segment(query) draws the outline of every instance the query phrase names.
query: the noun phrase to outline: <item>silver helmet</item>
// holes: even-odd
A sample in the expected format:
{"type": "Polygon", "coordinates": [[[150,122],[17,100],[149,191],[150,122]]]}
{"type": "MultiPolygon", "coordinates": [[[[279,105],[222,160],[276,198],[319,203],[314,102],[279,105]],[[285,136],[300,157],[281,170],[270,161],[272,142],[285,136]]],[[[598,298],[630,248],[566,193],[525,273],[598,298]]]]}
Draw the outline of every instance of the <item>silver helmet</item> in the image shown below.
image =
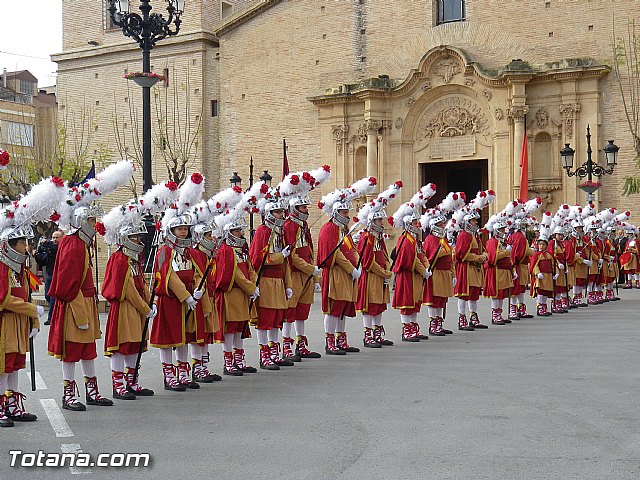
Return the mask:
{"type": "Polygon", "coordinates": [[[223,232],[225,242],[229,245],[233,247],[243,247],[246,243],[246,239],[233,235],[231,232],[235,230],[246,230],[248,227],[244,217],[237,217],[235,220],[224,225],[223,232]]]}
{"type": "Polygon", "coordinates": [[[310,200],[307,194],[303,196],[295,196],[289,200],[289,213],[290,217],[294,218],[302,222],[306,222],[308,220],[309,214],[304,214],[299,211],[297,207],[306,205],[310,205],[310,200]]]}
{"type": "Polygon", "coordinates": [[[284,225],[285,221],[284,217],[280,219],[281,218],[276,218],[273,214],[274,211],[283,211],[283,212],[287,210],[284,199],[280,199],[278,200],[270,201],[265,204],[264,209],[264,223],[278,232],[281,230],[284,225]]]}
{"type": "Polygon", "coordinates": [[[479,227],[477,222],[480,220],[480,215],[477,211],[473,210],[465,215],[463,218],[463,227],[465,231],[471,234],[477,233],[479,227]],[[472,220],[476,220],[476,224],[474,226],[471,222],[472,220]]]}
{"type": "Polygon", "coordinates": [[[132,240],[131,237],[143,235],[149,232],[148,231],[144,222],[142,222],[135,224],[133,223],[127,224],[121,227],[118,233],[118,243],[122,246],[124,254],[133,259],[137,260],[144,249],[145,244],[141,242],[137,243],[132,240]]]}
{"type": "Polygon", "coordinates": [[[88,245],[91,243],[97,232],[94,227],[90,226],[88,222],[90,218],[97,218],[104,215],[104,211],[99,204],[95,204],[88,206],[83,206],[75,209],[71,219],[71,228],[69,232],[71,234],[78,232],[78,236],[88,245]]]}
{"type": "Polygon", "coordinates": [[[167,222],[164,233],[165,241],[171,248],[176,250],[181,253],[184,249],[189,248],[194,244],[191,237],[191,228],[193,225],[193,217],[188,213],[179,215],[172,218],[167,222]],[[180,226],[185,226],[189,227],[189,237],[184,239],[177,238],[173,232],[173,229],[180,226]]]}
{"type": "Polygon", "coordinates": [[[350,201],[340,200],[335,202],[332,206],[332,216],[333,220],[338,223],[344,227],[348,227],[350,220],[349,216],[344,217],[337,212],[344,210],[352,210],[352,205],[350,201]]]}
{"type": "Polygon", "coordinates": [[[430,233],[435,236],[442,239],[445,235],[445,228],[437,225],[441,223],[448,221],[447,220],[446,216],[442,214],[438,214],[430,219],[429,224],[430,233]]]}
{"type": "Polygon", "coordinates": [[[492,236],[499,239],[504,239],[506,236],[506,230],[509,225],[507,221],[503,220],[497,220],[493,225],[493,229],[492,236]]]}
{"type": "Polygon", "coordinates": [[[367,216],[367,227],[370,231],[374,232],[379,235],[384,234],[384,226],[379,226],[375,224],[374,220],[378,219],[382,219],[384,221],[387,217],[386,212],[382,209],[375,212],[371,213],[367,216]]]}
{"type": "Polygon", "coordinates": [[[32,239],[34,236],[30,223],[25,225],[13,227],[9,227],[3,230],[0,234],[0,240],[1,244],[0,253],[0,261],[6,264],[15,272],[19,273],[23,265],[25,265],[28,254],[22,254],[15,250],[10,244],[11,240],[26,239],[24,240],[32,239]]]}
{"type": "Polygon", "coordinates": [[[412,223],[417,220],[419,222],[421,216],[419,212],[415,211],[410,215],[406,215],[408,216],[403,217],[403,224],[404,230],[416,237],[417,239],[421,232],[421,225],[414,226],[412,223]]]}

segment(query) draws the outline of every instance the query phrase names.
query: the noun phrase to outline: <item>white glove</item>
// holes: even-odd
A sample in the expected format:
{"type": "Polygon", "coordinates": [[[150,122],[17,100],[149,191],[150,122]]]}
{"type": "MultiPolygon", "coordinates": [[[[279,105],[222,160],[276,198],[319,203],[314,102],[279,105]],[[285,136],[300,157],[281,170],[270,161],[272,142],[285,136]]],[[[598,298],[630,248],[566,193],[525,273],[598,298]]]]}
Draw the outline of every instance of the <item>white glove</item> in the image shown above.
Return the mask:
{"type": "Polygon", "coordinates": [[[361,274],[362,273],[361,268],[355,268],[351,273],[353,280],[357,280],[360,278],[361,274]]]}
{"type": "Polygon", "coordinates": [[[147,313],[146,318],[149,319],[153,319],[157,314],[157,308],[156,304],[152,304],[152,306],[149,312],[147,313]]]}
{"type": "Polygon", "coordinates": [[[456,277],[452,277],[452,283],[453,287],[455,287],[457,283],[457,279],[456,277]]]}
{"type": "Polygon", "coordinates": [[[560,270],[564,270],[565,269],[565,265],[560,263],[559,262],[558,267],[560,270]]]}
{"type": "Polygon", "coordinates": [[[201,299],[204,293],[204,291],[200,290],[195,290],[193,293],[193,298],[197,301],[201,299]]]}
{"type": "Polygon", "coordinates": [[[253,293],[250,297],[250,298],[255,300],[256,298],[260,296],[260,290],[257,286],[253,293]]]}
{"type": "Polygon", "coordinates": [[[506,247],[506,249],[507,251],[511,251],[512,249],[512,245],[508,244],[506,247]]]}
{"type": "Polygon", "coordinates": [[[423,276],[425,280],[431,277],[432,275],[432,271],[430,269],[426,269],[424,274],[423,275],[423,276]]]}
{"type": "Polygon", "coordinates": [[[384,286],[388,286],[390,283],[390,279],[386,278],[384,279],[383,280],[383,284],[384,286]]]}
{"type": "Polygon", "coordinates": [[[36,328],[32,328],[29,337],[29,339],[34,339],[38,333],[39,331],[40,330],[36,328]]]}
{"type": "Polygon", "coordinates": [[[289,299],[293,296],[293,290],[290,288],[286,288],[285,292],[286,294],[286,298],[289,299]]]}
{"type": "Polygon", "coordinates": [[[190,310],[195,310],[195,309],[197,305],[197,301],[191,296],[186,299],[186,301],[187,305],[190,310]]]}
{"type": "Polygon", "coordinates": [[[557,278],[559,277],[559,275],[557,272],[554,276],[553,274],[553,279],[554,281],[558,279],[557,278]]]}
{"type": "Polygon", "coordinates": [[[589,267],[591,267],[592,263],[592,261],[588,260],[583,260],[583,263],[589,267]]]}
{"type": "Polygon", "coordinates": [[[512,279],[515,280],[518,278],[518,274],[517,272],[513,272],[512,279]]]}
{"type": "Polygon", "coordinates": [[[609,256],[609,261],[612,262],[616,259],[615,258],[614,256],[609,256]]]}
{"type": "Polygon", "coordinates": [[[537,275],[538,280],[539,279],[543,279],[544,278],[544,274],[541,272],[540,271],[537,275]]]}
{"type": "Polygon", "coordinates": [[[88,323],[86,324],[78,325],[78,328],[81,330],[87,330],[89,329],[89,325],[88,323]]]}
{"type": "Polygon", "coordinates": [[[290,255],[291,251],[291,246],[289,245],[287,245],[281,252],[284,258],[286,258],[290,255]]]}
{"type": "Polygon", "coordinates": [[[321,291],[321,285],[319,283],[315,283],[314,286],[314,292],[320,293],[321,291]]]}
{"type": "Polygon", "coordinates": [[[37,305],[36,307],[37,313],[38,318],[44,314],[44,307],[37,305]]]}
{"type": "Polygon", "coordinates": [[[315,277],[316,276],[320,275],[322,271],[322,269],[316,266],[315,268],[314,266],[314,271],[312,275],[315,277]]]}
{"type": "Polygon", "coordinates": [[[602,266],[603,262],[603,259],[599,259],[598,261],[598,265],[601,266],[602,266]]]}

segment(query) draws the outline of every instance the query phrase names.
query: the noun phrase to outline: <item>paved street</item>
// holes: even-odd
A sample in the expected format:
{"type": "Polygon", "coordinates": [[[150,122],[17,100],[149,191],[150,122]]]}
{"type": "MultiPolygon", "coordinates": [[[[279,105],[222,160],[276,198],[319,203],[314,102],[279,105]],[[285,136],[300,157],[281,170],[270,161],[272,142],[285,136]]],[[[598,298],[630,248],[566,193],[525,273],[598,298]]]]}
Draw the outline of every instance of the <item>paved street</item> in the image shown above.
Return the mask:
{"type": "MultiPolygon", "coordinates": [[[[25,374],[20,386],[28,395],[27,406],[40,420],[1,431],[0,478],[10,478],[8,449],[55,452],[79,450],[89,454],[140,452],[152,454],[152,464],[149,468],[107,469],[32,468],[19,470],[18,478],[70,478],[87,473],[92,478],[206,478],[243,479],[266,478],[317,479],[634,479],[640,478],[640,423],[638,374],[640,291],[620,291],[623,301],[577,310],[565,315],[530,319],[474,332],[461,332],[415,344],[399,342],[400,326],[397,313],[390,311],[385,316],[387,335],[397,345],[379,350],[364,349],[359,354],[310,360],[284,370],[234,378],[183,393],[163,391],[158,352],[154,349],[143,359],[142,384],[156,390],[156,397],[116,402],[115,407],[88,407],[87,412],[62,412],[66,424],[55,420],[57,409],[48,398],[60,406],[62,385],[60,363],[45,355],[47,329],[37,337],[37,369],[47,387],[31,394],[25,374]],[[48,405],[52,421],[62,436],[58,437],[42,405],[48,405]]],[[[307,333],[315,350],[322,347],[322,322],[318,307],[314,307],[307,333]]],[[[100,357],[98,375],[103,395],[112,396],[108,360],[100,357]]],[[[361,317],[347,324],[352,344],[361,346],[361,317]]],[[[247,342],[249,361],[258,366],[256,338],[247,342]]],[[[212,356],[214,371],[221,372],[221,347],[216,345],[212,356]]],[[[446,325],[455,331],[455,304],[450,302],[446,325]]],[[[488,323],[487,302],[482,302],[481,318],[488,323]]],[[[75,378],[82,379],[79,366],[75,378]]]]}

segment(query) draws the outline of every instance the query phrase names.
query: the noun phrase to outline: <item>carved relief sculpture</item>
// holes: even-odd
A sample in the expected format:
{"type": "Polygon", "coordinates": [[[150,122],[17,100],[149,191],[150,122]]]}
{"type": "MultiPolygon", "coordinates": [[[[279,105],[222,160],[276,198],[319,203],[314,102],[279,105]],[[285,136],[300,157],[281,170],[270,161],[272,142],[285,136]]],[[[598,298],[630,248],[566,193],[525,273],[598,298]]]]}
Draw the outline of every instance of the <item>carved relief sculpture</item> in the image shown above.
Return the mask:
{"type": "Polygon", "coordinates": [[[488,134],[489,128],[489,122],[481,107],[476,103],[468,98],[460,97],[454,97],[441,100],[435,103],[429,111],[420,121],[418,127],[418,141],[424,140],[427,137],[450,137],[466,135],[472,135],[478,133],[488,134]]]}
{"type": "Polygon", "coordinates": [[[540,108],[536,113],[535,118],[538,128],[543,129],[547,127],[549,123],[549,114],[546,108],[540,108]]]}
{"type": "Polygon", "coordinates": [[[348,125],[332,125],[332,131],[333,137],[336,143],[337,153],[341,154],[343,149],[343,145],[348,133],[349,127],[348,125]]]}
{"type": "Polygon", "coordinates": [[[576,103],[574,104],[565,104],[561,105],[559,110],[562,115],[565,128],[565,133],[567,140],[572,138],[574,122],[580,110],[580,104],[576,103]]]}
{"type": "Polygon", "coordinates": [[[461,70],[461,66],[459,62],[455,59],[443,59],[436,65],[433,71],[435,74],[442,78],[445,83],[449,83],[452,79],[454,75],[458,74],[461,70]]]}
{"type": "Polygon", "coordinates": [[[500,108],[496,108],[494,112],[494,117],[495,115],[496,120],[502,120],[504,117],[504,113],[502,109],[500,108]]]}
{"type": "Polygon", "coordinates": [[[524,116],[528,113],[528,107],[524,106],[513,106],[508,109],[508,117],[515,121],[522,121],[524,120],[524,116]]]}

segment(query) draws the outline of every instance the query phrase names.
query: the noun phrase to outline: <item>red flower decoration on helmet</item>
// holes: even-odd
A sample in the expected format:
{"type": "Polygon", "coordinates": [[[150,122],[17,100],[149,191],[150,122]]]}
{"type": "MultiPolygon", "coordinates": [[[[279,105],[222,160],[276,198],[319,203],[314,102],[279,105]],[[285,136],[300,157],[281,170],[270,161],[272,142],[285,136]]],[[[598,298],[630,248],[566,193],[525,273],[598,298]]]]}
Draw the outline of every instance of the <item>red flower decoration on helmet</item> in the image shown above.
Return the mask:
{"type": "Polygon", "coordinates": [[[259,209],[257,207],[253,207],[252,210],[253,213],[259,213],[259,209]]]}
{"type": "Polygon", "coordinates": [[[51,180],[57,187],[64,187],[64,180],[61,178],[57,176],[53,176],[51,180]]]}
{"type": "Polygon", "coordinates": [[[191,175],[191,179],[192,183],[197,184],[197,185],[201,184],[203,180],[203,176],[199,173],[194,173],[191,175]]]}
{"type": "Polygon", "coordinates": [[[241,187],[237,186],[233,186],[232,188],[235,193],[242,193],[242,191],[241,187]]]}
{"type": "Polygon", "coordinates": [[[466,194],[464,192],[460,192],[460,197],[464,200],[466,201],[466,194]]]}
{"type": "Polygon", "coordinates": [[[390,226],[393,226],[394,224],[394,220],[392,216],[388,216],[387,219],[388,222],[390,226]]]}
{"type": "Polygon", "coordinates": [[[170,181],[165,184],[165,186],[171,191],[175,191],[179,188],[178,187],[177,183],[173,181],[170,181]]]}
{"type": "Polygon", "coordinates": [[[75,198],[76,202],[79,202],[82,198],[83,197],[79,194],[76,194],[74,198],[75,198]]]}
{"type": "Polygon", "coordinates": [[[399,180],[395,182],[395,184],[398,188],[402,188],[403,186],[403,182],[400,180],[399,180]]]}
{"type": "Polygon", "coordinates": [[[492,190],[488,190],[488,194],[494,196],[495,196],[495,192],[492,190]]]}
{"type": "Polygon", "coordinates": [[[8,152],[6,151],[2,151],[0,154],[0,166],[4,166],[3,167],[9,164],[10,162],[10,157],[8,152]]]}
{"type": "Polygon", "coordinates": [[[374,186],[377,185],[377,179],[374,177],[370,177],[369,180],[370,184],[374,186]]]}
{"type": "Polygon", "coordinates": [[[324,203],[322,202],[318,202],[317,206],[319,209],[323,209],[324,205],[324,203]]]}
{"type": "Polygon", "coordinates": [[[102,236],[104,236],[106,232],[106,229],[103,223],[101,222],[96,222],[95,228],[96,232],[102,236]]]}
{"type": "Polygon", "coordinates": [[[216,209],[220,209],[222,206],[220,202],[217,202],[216,205],[216,209]]]}
{"type": "Polygon", "coordinates": [[[61,215],[59,213],[55,212],[49,217],[52,222],[57,222],[61,217],[61,215]]]}
{"type": "Polygon", "coordinates": [[[328,172],[332,171],[331,170],[329,165],[323,165],[323,167],[322,167],[324,171],[328,172]]]}
{"type": "Polygon", "coordinates": [[[265,183],[261,184],[260,193],[264,195],[265,194],[268,192],[269,188],[267,184],[265,183]]]}
{"type": "Polygon", "coordinates": [[[291,180],[290,178],[290,183],[295,186],[299,184],[300,182],[300,177],[297,175],[292,175],[291,180]]]}
{"type": "Polygon", "coordinates": [[[12,211],[7,211],[6,217],[7,216],[9,218],[14,218],[15,216],[14,212],[12,211]]]}

